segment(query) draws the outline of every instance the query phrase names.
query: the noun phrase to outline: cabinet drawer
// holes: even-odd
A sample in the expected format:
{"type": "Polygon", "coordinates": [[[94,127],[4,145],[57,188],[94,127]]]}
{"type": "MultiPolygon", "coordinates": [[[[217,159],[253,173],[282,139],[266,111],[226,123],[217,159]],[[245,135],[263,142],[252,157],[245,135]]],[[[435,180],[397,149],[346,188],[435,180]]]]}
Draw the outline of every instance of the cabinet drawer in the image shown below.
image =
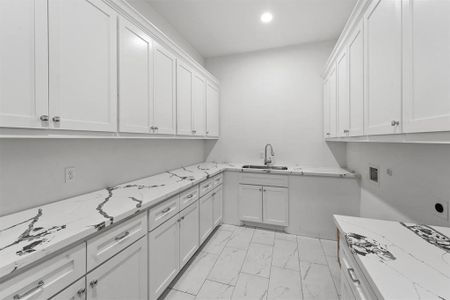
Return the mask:
{"type": "Polygon", "coordinates": [[[58,293],[66,287],[81,277],[86,273],[86,247],[84,243],[75,247],[53,258],[48,260],[13,278],[1,284],[0,285],[0,299],[4,300],[9,299],[47,299],[58,293]]]}
{"type": "Polygon", "coordinates": [[[179,212],[179,195],[171,198],[165,201],[153,208],[149,210],[149,231],[151,231],[170,218],[175,215],[179,212]]]}
{"type": "Polygon", "coordinates": [[[89,271],[110,258],[146,234],[147,230],[147,220],[145,214],[142,214],[130,220],[121,224],[102,234],[87,241],[87,267],[89,271]]]}
{"type": "Polygon", "coordinates": [[[180,210],[182,210],[187,207],[191,204],[195,202],[199,197],[199,193],[198,186],[196,186],[180,194],[180,210]]]}
{"type": "Polygon", "coordinates": [[[284,175],[279,175],[259,174],[247,173],[243,173],[241,176],[240,183],[243,184],[269,186],[288,187],[288,176],[284,175]]]}
{"type": "Polygon", "coordinates": [[[216,187],[220,186],[223,182],[223,174],[220,174],[216,175],[214,178],[213,176],[214,187],[216,187]]]}
{"type": "Polygon", "coordinates": [[[377,298],[371,288],[369,283],[358,266],[356,261],[351,254],[350,250],[346,244],[342,244],[342,239],[341,242],[342,245],[340,249],[341,273],[341,280],[346,280],[355,298],[359,300],[377,299],[377,298]]]}
{"type": "Polygon", "coordinates": [[[200,184],[200,188],[199,186],[200,192],[200,197],[204,196],[206,194],[211,191],[214,187],[214,182],[213,178],[211,179],[209,179],[200,184]]]}

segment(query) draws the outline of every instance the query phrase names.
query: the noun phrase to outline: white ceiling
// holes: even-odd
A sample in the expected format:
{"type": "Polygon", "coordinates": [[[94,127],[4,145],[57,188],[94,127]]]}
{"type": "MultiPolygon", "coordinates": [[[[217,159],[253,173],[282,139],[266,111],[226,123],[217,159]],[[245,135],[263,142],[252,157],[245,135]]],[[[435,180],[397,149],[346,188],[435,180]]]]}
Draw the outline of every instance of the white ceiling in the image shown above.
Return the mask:
{"type": "Polygon", "coordinates": [[[173,26],[205,58],[305,43],[337,39],[357,0],[145,0],[173,26]],[[273,12],[274,18],[270,24],[264,24],[260,22],[260,15],[267,10],[273,12]]]}

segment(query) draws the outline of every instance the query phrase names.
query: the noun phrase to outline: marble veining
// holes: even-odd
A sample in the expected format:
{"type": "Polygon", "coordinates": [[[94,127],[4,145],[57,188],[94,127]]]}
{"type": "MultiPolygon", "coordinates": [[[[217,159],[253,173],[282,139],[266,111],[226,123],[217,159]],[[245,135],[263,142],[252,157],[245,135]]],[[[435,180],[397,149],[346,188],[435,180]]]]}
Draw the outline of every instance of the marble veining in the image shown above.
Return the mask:
{"type": "Polygon", "coordinates": [[[343,216],[334,216],[335,222],[352,252],[354,257],[378,298],[383,299],[450,299],[450,255],[448,247],[450,228],[416,224],[343,216]]]}
{"type": "MultiPolygon", "coordinates": [[[[243,164],[227,163],[205,162],[190,166],[186,166],[175,170],[170,170],[156,175],[86,194],[0,217],[0,278],[10,274],[69,245],[82,241],[92,234],[103,230],[112,224],[130,217],[139,212],[149,208],[172,196],[201,182],[225,170],[244,172],[243,164]]],[[[341,176],[346,173],[349,178],[355,175],[344,170],[329,171],[328,176],[341,176]]],[[[276,174],[297,175],[306,175],[299,172],[298,168],[290,168],[286,171],[281,171],[276,174]]]]}
{"type": "Polygon", "coordinates": [[[366,236],[355,233],[345,233],[345,237],[347,244],[356,254],[364,256],[368,255],[373,254],[377,256],[382,260],[394,260],[396,259],[393,254],[378,242],[375,240],[367,238],[366,236]]]}
{"type": "Polygon", "coordinates": [[[401,221],[400,224],[407,228],[426,241],[431,244],[449,253],[450,253],[450,238],[428,225],[420,225],[416,224],[408,225],[401,221]]]}

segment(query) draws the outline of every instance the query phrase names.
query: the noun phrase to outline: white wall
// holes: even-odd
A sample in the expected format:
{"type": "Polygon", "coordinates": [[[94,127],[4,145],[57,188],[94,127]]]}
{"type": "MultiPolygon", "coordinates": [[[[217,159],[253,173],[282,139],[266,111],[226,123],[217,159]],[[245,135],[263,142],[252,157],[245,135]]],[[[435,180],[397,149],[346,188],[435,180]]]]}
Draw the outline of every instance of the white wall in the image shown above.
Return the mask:
{"type": "Polygon", "coordinates": [[[162,16],[156,12],[153,8],[147,1],[143,0],[126,0],[132,6],[140,13],[156,26],[160,30],[181,47],[194,59],[203,66],[205,64],[205,60],[200,54],[184,37],[180,35],[172,25],[162,16]]]}
{"type": "Polygon", "coordinates": [[[266,143],[272,143],[276,156],[276,163],[297,163],[304,166],[336,167],[340,163],[345,166],[345,144],[332,145],[333,152],[323,140],[322,101],[322,81],[320,74],[335,42],[326,42],[236,55],[206,59],[206,68],[220,80],[221,86],[221,139],[217,142],[206,142],[208,160],[263,163],[260,156],[266,143]]]}
{"type": "Polygon", "coordinates": [[[450,199],[450,145],[402,144],[364,143],[349,143],[347,147],[347,158],[348,168],[355,170],[362,175],[361,186],[361,216],[384,219],[408,221],[430,224],[449,226],[450,223],[435,216],[433,207],[436,202],[448,203],[450,199]],[[369,163],[380,167],[380,184],[376,185],[368,181],[368,169],[369,163]],[[387,168],[392,169],[392,177],[387,174],[387,168]]]}
{"type": "Polygon", "coordinates": [[[55,201],[96,190],[179,167],[183,165],[188,165],[203,161],[204,157],[204,141],[174,140],[122,140],[64,139],[58,140],[0,139],[0,216],[24,209],[55,201]],[[64,183],[64,171],[67,166],[75,166],[75,180],[69,184],[64,183]]]}

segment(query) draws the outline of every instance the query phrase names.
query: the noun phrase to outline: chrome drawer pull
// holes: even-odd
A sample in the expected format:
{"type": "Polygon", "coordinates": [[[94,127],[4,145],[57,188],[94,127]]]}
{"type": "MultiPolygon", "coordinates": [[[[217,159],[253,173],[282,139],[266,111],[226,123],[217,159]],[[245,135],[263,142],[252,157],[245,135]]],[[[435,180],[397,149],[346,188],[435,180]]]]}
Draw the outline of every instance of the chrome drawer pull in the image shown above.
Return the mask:
{"type": "Polygon", "coordinates": [[[162,209],[162,213],[166,213],[170,211],[171,209],[172,208],[169,207],[165,208],[163,211],[162,209]]]}
{"type": "Polygon", "coordinates": [[[127,231],[122,234],[115,237],[116,242],[117,241],[121,240],[129,235],[129,231],[127,231]]]}
{"type": "Polygon", "coordinates": [[[206,185],[202,188],[206,189],[210,187],[210,184],[206,185]]]}
{"type": "Polygon", "coordinates": [[[193,197],[195,195],[192,194],[190,194],[185,197],[188,199],[189,199],[193,197]]]}
{"type": "Polygon", "coordinates": [[[355,274],[355,272],[353,268],[348,268],[347,270],[350,277],[352,281],[358,284],[360,284],[359,278],[358,280],[355,274]]]}
{"type": "Polygon", "coordinates": [[[39,289],[44,285],[44,281],[42,280],[40,280],[35,287],[34,287],[27,291],[22,294],[17,294],[12,298],[16,300],[21,299],[33,292],[39,289]]]}

